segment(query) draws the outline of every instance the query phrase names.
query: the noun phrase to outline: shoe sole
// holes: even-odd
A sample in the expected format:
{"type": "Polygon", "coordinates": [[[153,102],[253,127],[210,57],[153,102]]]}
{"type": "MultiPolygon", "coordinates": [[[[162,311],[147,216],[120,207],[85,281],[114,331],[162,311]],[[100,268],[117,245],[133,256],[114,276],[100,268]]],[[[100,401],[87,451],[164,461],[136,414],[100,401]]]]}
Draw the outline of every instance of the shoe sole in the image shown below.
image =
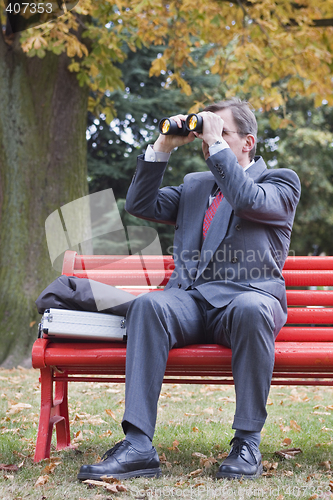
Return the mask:
{"type": "MultiPolygon", "coordinates": [[[[126,473],[122,473],[109,475],[112,477],[119,480],[140,477],[154,477],[159,478],[162,474],[161,468],[155,468],[153,469],[146,469],[133,471],[126,473]]],[[[100,475],[102,474],[91,474],[79,473],[76,477],[80,480],[90,480],[88,479],[97,480],[101,480],[101,478],[107,474],[100,475]]]]}
{"type": "Polygon", "coordinates": [[[223,479],[221,478],[228,479],[242,479],[246,480],[247,479],[252,480],[257,478],[261,476],[263,472],[263,468],[262,463],[258,468],[257,472],[253,475],[237,474],[219,472],[215,475],[217,479],[223,479]]]}

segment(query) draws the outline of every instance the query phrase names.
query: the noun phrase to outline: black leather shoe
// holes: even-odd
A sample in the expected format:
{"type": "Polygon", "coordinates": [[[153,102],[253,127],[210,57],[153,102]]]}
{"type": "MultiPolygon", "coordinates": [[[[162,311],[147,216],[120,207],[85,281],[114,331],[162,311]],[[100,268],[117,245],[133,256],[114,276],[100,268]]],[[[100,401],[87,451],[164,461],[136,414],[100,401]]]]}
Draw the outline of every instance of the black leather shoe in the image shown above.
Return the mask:
{"type": "Polygon", "coordinates": [[[161,473],[159,458],[154,446],[149,452],[140,452],[135,449],[128,440],[123,440],[105,453],[100,462],[92,465],[83,465],[80,469],[78,476],[79,480],[91,479],[98,480],[104,475],[111,476],[117,479],[125,479],[142,476],[147,477],[159,477],[161,473]]]}
{"type": "Polygon", "coordinates": [[[261,461],[261,455],[259,451],[254,449],[247,441],[237,438],[233,438],[230,444],[232,448],[228,456],[221,465],[216,476],[219,480],[220,478],[239,479],[254,479],[260,476],[264,470],[261,461]]]}

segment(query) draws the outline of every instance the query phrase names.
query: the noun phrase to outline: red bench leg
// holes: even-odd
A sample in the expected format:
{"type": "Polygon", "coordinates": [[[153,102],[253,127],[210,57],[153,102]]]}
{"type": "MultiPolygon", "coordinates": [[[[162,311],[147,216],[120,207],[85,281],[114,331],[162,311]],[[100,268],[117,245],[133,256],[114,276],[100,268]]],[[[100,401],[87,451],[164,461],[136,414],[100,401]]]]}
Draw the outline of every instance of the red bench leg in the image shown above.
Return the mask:
{"type": "Polygon", "coordinates": [[[61,381],[55,381],[55,396],[53,401],[53,369],[49,367],[41,369],[40,382],[41,380],[41,408],[34,461],[36,462],[50,457],[50,452],[53,428],[56,424],[57,442],[57,449],[63,449],[70,446],[70,435],[68,409],[68,401],[67,397],[68,391],[68,383],[61,381]]]}

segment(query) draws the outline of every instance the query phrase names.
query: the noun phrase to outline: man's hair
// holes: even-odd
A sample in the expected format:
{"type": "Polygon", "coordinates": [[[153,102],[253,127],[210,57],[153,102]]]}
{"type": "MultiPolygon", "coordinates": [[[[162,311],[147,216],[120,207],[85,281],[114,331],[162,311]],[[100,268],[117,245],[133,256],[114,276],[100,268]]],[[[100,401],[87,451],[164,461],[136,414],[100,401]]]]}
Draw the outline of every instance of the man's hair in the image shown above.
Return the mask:
{"type": "Polygon", "coordinates": [[[255,145],[249,153],[249,157],[251,161],[254,159],[256,151],[257,137],[257,132],[258,128],[256,118],[247,101],[243,101],[238,98],[231,98],[233,99],[218,102],[207,106],[204,109],[204,111],[208,111],[215,112],[225,109],[230,109],[232,113],[237,129],[238,135],[245,136],[249,134],[253,135],[255,139],[255,145]]]}

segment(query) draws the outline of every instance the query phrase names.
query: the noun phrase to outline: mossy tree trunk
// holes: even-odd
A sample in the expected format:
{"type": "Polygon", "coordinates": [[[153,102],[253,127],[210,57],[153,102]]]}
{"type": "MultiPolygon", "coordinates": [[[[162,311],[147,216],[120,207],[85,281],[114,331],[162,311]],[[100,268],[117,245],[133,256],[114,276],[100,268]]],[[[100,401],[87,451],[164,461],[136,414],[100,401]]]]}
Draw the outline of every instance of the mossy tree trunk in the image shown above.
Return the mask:
{"type": "Polygon", "coordinates": [[[26,57],[19,45],[17,33],[9,46],[0,32],[0,248],[0,365],[7,367],[21,365],[28,366],[31,358],[31,346],[36,336],[39,317],[34,301],[42,290],[57,276],[57,272],[52,269],[45,236],[45,221],[48,215],[61,206],[87,194],[86,149],[86,117],[88,90],[79,86],[75,75],[67,70],[68,60],[65,54],[59,56],[49,53],[42,59],[26,57]]]}

